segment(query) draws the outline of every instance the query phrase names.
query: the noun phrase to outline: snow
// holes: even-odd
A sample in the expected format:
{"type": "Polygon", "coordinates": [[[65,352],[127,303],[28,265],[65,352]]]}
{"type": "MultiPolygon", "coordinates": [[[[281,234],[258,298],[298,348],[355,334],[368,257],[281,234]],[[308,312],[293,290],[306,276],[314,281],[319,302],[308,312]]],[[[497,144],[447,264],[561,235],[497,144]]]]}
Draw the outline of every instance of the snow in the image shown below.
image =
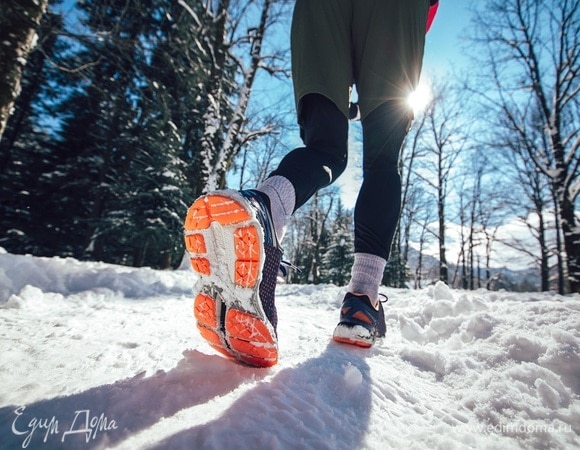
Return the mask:
{"type": "Polygon", "coordinates": [[[418,291],[380,288],[390,299],[385,306],[388,335],[368,351],[330,342],[344,290],[332,285],[279,285],[278,295],[280,363],[271,370],[247,367],[215,354],[197,333],[192,314],[192,287],[196,279],[188,270],[156,271],[65,259],[12,255],[0,251],[0,325],[1,340],[0,449],[27,448],[212,449],[235,448],[278,449],[353,449],[576,448],[580,445],[580,295],[562,297],[551,293],[466,292],[451,289],[441,283],[418,291]]]}

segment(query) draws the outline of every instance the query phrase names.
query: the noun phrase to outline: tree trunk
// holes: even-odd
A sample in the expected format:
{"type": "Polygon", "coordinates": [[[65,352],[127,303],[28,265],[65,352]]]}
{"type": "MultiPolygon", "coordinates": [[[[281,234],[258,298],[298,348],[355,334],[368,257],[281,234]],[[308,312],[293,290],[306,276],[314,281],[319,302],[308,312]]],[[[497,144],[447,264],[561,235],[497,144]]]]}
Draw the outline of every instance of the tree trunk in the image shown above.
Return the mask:
{"type": "MultiPolygon", "coordinates": [[[[264,0],[258,27],[254,29],[250,37],[251,41],[250,60],[249,67],[243,68],[243,80],[241,84],[236,105],[232,117],[226,127],[226,132],[223,143],[216,148],[214,134],[220,130],[215,129],[219,124],[219,106],[221,91],[221,85],[219,81],[215,83],[218,90],[210,92],[211,108],[205,116],[206,125],[202,142],[202,150],[204,154],[202,176],[206,177],[206,191],[223,188],[226,180],[226,174],[233,159],[239,151],[240,144],[243,140],[241,135],[246,119],[246,113],[255,78],[263,59],[261,54],[263,41],[268,23],[272,0],[264,0]]],[[[223,1],[222,3],[225,12],[230,1],[223,1]]],[[[258,137],[261,133],[257,133],[254,137],[258,137]]]]}
{"type": "Polygon", "coordinates": [[[560,193],[558,197],[564,245],[567,260],[568,278],[571,292],[576,293],[580,293],[580,231],[576,224],[576,220],[574,212],[574,206],[564,193],[560,193]]]}
{"type": "Polygon", "coordinates": [[[439,231],[439,249],[440,271],[440,280],[448,284],[448,266],[446,256],[445,222],[445,205],[444,190],[443,186],[444,180],[442,179],[441,156],[439,157],[439,172],[440,178],[438,190],[438,209],[439,231]]]}
{"type": "Polygon", "coordinates": [[[558,202],[554,192],[553,195],[553,200],[555,208],[554,221],[555,219],[556,241],[557,272],[557,277],[558,293],[563,296],[565,292],[565,283],[564,266],[563,249],[561,233],[560,218],[558,202]]]}
{"type": "Polygon", "coordinates": [[[549,276],[549,254],[547,246],[545,223],[543,215],[541,208],[538,211],[538,217],[539,221],[538,230],[539,234],[538,238],[540,246],[540,263],[541,285],[541,291],[544,292],[549,291],[550,287],[549,276]]]}
{"type": "Polygon", "coordinates": [[[203,127],[203,132],[200,142],[201,175],[196,187],[200,191],[195,194],[200,195],[202,191],[212,191],[218,188],[215,176],[217,148],[216,135],[220,134],[221,120],[221,102],[223,94],[223,86],[224,79],[223,74],[227,57],[227,52],[225,44],[228,12],[230,0],[221,0],[217,8],[214,34],[211,38],[213,51],[212,56],[212,66],[209,78],[206,84],[204,104],[203,127]]]}
{"type": "Polygon", "coordinates": [[[48,4],[48,0],[3,0],[0,6],[0,124],[0,140],[3,134],[15,101],[20,92],[20,85],[23,71],[30,51],[34,48],[38,36],[36,30],[48,4]]]}

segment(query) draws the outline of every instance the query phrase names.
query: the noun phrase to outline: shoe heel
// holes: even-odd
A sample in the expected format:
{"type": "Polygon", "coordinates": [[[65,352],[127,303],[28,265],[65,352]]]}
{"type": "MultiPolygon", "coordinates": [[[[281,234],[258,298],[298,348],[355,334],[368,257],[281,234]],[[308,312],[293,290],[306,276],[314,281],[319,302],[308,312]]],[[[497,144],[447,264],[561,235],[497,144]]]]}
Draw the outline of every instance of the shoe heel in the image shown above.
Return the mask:
{"type": "Polygon", "coordinates": [[[197,327],[202,337],[216,350],[225,355],[235,358],[252,365],[262,367],[270,367],[277,363],[278,356],[276,340],[262,321],[256,317],[243,311],[232,309],[226,313],[224,325],[225,333],[221,331],[216,302],[213,298],[206,294],[200,292],[194,302],[194,315],[197,322],[197,327]]]}
{"type": "Polygon", "coordinates": [[[227,312],[225,322],[225,326],[229,344],[238,354],[239,358],[250,364],[263,367],[273,366],[277,363],[278,355],[276,340],[272,335],[262,320],[252,315],[245,312],[232,309],[227,312]]]}

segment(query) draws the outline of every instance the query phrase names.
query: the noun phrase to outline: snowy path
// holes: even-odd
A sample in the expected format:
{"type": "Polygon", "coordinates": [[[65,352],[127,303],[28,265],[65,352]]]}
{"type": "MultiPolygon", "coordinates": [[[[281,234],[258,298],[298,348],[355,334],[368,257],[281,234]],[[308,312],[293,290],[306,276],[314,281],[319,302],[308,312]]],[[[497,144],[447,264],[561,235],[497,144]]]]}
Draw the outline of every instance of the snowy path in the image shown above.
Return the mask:
{"type": "Polygon", "coordinates": [[[363,350],[331,343],[329,338],[337,318],[342,291],[334,286],[279,286],[277,300],[279,313],[280,365],[268,370],[242,366],[216,355],[197,335],[191,313],[190,272],[162,272],[59,259],[48,259],[0,254],[0,333],[2,361],[0,369],[0,449],[101,448],[215,449],[234,448],[278,449],[495,448],[580,448],[580,296],[452,291],[442,284],[419,291],[383,290],[391,299],[387,305],[388,336],[372,349],[363,350]]]}

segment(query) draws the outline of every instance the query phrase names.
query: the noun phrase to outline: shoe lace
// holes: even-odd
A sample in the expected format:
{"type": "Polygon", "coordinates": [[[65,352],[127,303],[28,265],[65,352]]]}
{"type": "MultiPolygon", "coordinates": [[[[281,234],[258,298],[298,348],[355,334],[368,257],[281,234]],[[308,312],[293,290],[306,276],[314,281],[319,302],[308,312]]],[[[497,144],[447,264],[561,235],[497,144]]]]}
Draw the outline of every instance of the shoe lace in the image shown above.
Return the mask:
{"type": "Polygon", "coordinates": [[[295,271],[301,274],[302,270],[301,269],[290,262],[285,260],[281,260],[279,268],[282,273],[284,277],[288,275],[288,269],[290,269],[295,271]]]}
{"type": "Polygon", "coordinates": [[[385,318],[384,307],[383,309],[382,304],[387,302],[388,298],[385,294],[379,293],[379,315],[377,323],[376,331],[375,332],[377,337],[382,337],[386,334],[387,328],[385,318]]]}

